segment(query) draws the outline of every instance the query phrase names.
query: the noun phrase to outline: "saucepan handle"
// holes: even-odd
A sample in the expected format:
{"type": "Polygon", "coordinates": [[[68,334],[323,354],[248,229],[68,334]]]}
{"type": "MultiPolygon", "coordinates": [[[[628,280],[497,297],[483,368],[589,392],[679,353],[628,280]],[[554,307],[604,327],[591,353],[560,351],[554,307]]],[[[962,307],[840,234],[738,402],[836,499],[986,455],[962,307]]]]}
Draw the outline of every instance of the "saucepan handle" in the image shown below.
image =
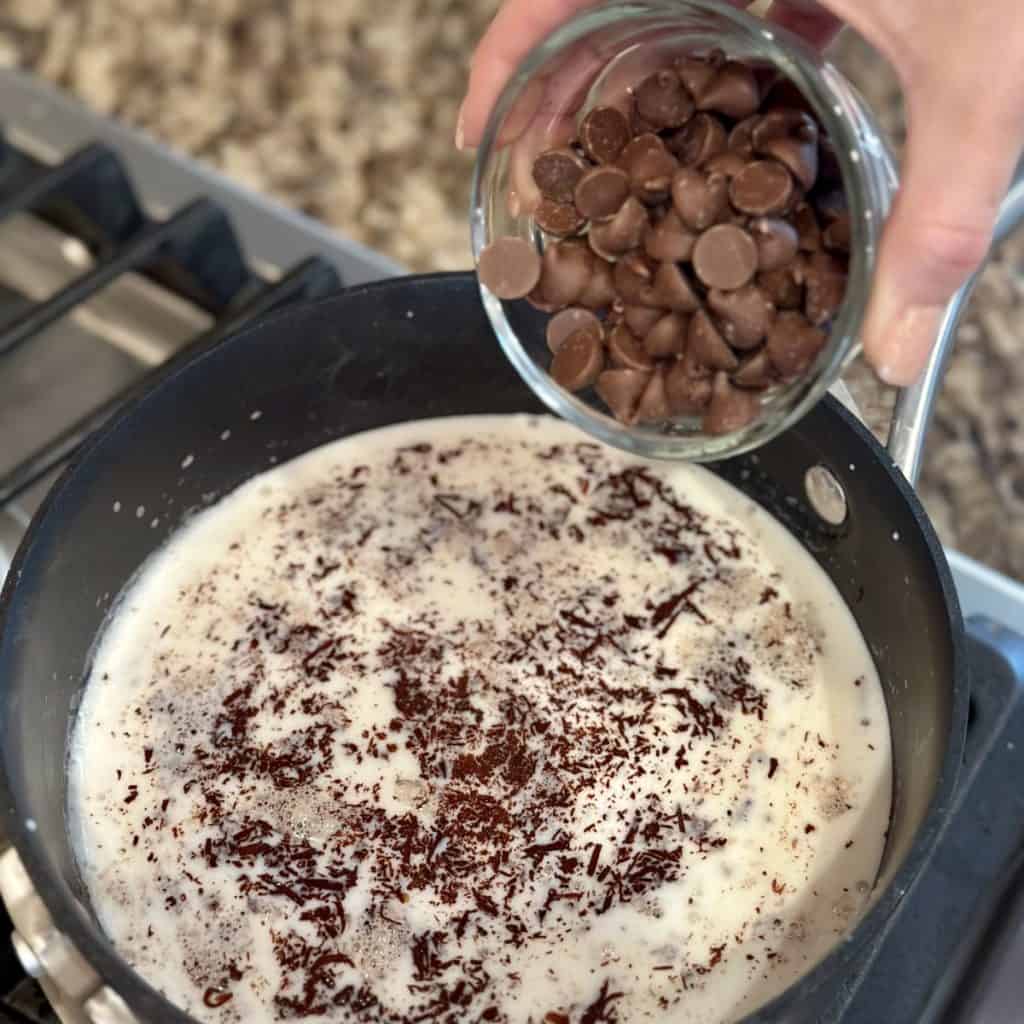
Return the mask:
{"type": "MultiPolygon", "coordinates": [[[[975,273],[954,296],[946,310],[937,341],[924,372],[916,384],[901,391],[898,396],[888,437],[888,451],[911,485],[916,485],[920,471],[924,444],[935,402],[955,340],[956,330],[978,278],[975,273]]],[[[1024,218],[1024,158],[1021,159],[1006,197],[1000,208],[994,234],[994,244],[1001,242],[1015,230],[1024,218]]]]}

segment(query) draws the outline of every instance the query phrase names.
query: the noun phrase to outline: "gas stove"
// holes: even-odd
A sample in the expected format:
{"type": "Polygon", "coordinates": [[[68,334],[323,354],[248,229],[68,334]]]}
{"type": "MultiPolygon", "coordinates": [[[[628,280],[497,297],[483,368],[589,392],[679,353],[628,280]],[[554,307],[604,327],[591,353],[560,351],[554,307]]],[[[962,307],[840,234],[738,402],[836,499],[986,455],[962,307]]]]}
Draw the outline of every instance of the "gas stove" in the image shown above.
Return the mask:
{"type": "MultiPolygon", "coordinates": [[[[25,75],[0,69],[0,582],[31,516],[62,467],[85,437],[138,391],[156,367],[197,342],[221,336],[287,303],[320,297],[342,287],[403,273],[391,261],[160,147],[146,138],[90,112],[25,75]]],[[[955,810],[924,876],[906,897],[883,938],[865,953],[822,1022],[861,1024],[1006,1024],[1024,1019],[1024,707],[1024,588],[951,550],[949,556],[970,634],[973,684],[968,742],[955,810]]],[[[70,998],[51,951],[60,943],[16,859],[0,838],[0,889],[15,921],[0,913],[0,933],[13,933],[13,945],[0,939],[0,1022],[130,1022],[122,1005],[65,949],[62,970],[78,973],[78,994],[70,998]]]]}

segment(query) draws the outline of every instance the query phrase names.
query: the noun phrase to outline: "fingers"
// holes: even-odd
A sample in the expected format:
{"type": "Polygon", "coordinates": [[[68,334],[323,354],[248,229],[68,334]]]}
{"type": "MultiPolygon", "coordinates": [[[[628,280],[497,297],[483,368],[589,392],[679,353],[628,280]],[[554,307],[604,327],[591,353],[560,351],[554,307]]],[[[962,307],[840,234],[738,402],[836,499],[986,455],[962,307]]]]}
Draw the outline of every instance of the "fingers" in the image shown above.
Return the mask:
{"type": "Polygon", "coordinates": [[[470,73],[469,88],[460,112],[456,134],[456,145],[461,149],[478,145],[488,117],[504,86],[523,59],[533,47],[576,12],[594,4],[592,0],[507,0],[486,32],[475,53],[470,73]]]}
{"type": "Polygon", "coordinates": [[[842,28],[842,21],[814,0],[774,0],[767,15],[770,20],[802,37],[813,46],[819,49],[823,49],[832,42],[842,28]]]}
{"type": "Polygon", "coordinates": [[[986,256],[996,215],[1019,156],[1024,125],[1024,110],[1016,96],[1004,103],[966,100],[959,85],[941,89],[918,89],[909,95],[909,139],[900,190],[884,232],[862,340],[866,357],[883,380],[894,385],[911,384],[924,368],[948,301],[986,256]]]}

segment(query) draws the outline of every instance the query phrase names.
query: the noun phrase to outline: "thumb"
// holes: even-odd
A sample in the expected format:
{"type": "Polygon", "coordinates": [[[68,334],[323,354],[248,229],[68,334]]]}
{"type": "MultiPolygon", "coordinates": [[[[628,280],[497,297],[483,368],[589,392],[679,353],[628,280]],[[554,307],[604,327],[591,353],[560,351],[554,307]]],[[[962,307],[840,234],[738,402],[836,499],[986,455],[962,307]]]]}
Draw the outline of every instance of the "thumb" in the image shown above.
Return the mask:
{"type": "Polygon", "coordinates": [[[908,144],[901,185],[882,237],[878,262],[863,334],[864,354],[882,379],[893,386],[913,383],[925,365],[949,299],[984,259],[990,244],[995,218],[1019,157],[1024,119],[1019,99],[990,96],[980,102],[974,92],[966,110],[964,90],[953,84],[938,86],[934,81],[908,94],[908,144]]]}

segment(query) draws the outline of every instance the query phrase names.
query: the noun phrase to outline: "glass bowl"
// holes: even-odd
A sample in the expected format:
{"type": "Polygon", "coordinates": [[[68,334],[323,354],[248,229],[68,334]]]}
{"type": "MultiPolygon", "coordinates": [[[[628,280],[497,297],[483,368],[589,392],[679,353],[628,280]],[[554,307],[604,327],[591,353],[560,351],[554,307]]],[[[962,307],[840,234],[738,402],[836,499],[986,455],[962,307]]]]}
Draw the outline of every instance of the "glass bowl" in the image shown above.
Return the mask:
{"type": "Polygon", "coordinates": [[[782,76],[800,91],[834,149],[846,196],[851,224],[849,274],[844,300],[832,321],[828,339],[807,372],[762,393],[760,411],[753,421],[731,433],[709,434],[703,430],[700,417],[679,417],[666,422],[627,425],[614,418],[592,388],[575,394],[559,386],[549,373],[551,358],[545,336],[546,316],[524,299],[502,301],[481,282],[482,300],[501,346],[518,372],[549,409],[603,442],[643,456],[703,462],[734,455],[759,446],[792,424],[817,402],[859,350],[859,337],[876,262],[877,244],[897,181],[893,162],[874,117],[852,85],[818,53],[792,33],[717,0],[650,0],[640,3],[615,3],[590,9],[564,24],[529,54],[504,89],[490,117],[477,155],[471,203],[471,242],[478,269],[482,250],[500,237],[518,237],[542,252],[546,242],[530,214],[530,171],[535,157],[546,150],[573,145],[580,120],[595,106],[619,104],[629,88],[676,57],[715,50],[755,66],[759,77],[782,76]]]}

